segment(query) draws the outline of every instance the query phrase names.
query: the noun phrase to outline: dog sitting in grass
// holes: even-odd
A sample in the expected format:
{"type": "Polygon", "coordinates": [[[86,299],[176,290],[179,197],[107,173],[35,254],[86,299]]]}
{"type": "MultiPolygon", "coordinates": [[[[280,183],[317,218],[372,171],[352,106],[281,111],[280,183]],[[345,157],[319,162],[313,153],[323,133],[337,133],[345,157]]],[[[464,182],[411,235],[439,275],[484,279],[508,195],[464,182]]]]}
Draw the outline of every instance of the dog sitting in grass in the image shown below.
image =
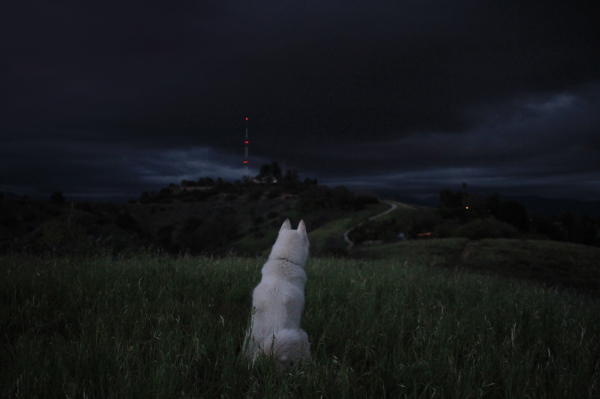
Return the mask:
{"type": "Polygon", "coordinates": [[[250,329],[247,333],[243,350],[245,355],[254,362],[261,353],[273,358],[279,369],[290,367],[300,360],[308,360],[310,356],[310,348],[307,333],[300,328],[301,315],[304,307],[304,290],[307,277],[304,268],[309,250],[309,242],[304,222],[300,221],[297,230],[292,230],[289,219],[283,223],[269,257],[262,269],[262,279],[253,292],[253,312],[250,329]]]}

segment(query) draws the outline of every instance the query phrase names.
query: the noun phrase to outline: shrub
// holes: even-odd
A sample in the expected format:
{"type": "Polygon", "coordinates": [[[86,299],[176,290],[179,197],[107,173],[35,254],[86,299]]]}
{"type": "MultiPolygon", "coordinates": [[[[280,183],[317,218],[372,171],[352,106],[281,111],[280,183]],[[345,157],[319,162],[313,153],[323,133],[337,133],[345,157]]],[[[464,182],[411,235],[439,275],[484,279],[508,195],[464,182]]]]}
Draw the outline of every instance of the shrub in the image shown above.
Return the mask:
{"type": "Polygon", "coordinates": [[[37,218],[36,214],[32,213],[28,213],[23,216],[23,220],[27,222],[31,222],[33,221],[37,218]]]}
{"type": "Polygon", "coordinates": [[[265,221],[264,217],[260,216],[259,216],[255,218],[254,219],[253,221],[254,225],[259,225],[265,222],[265,221]]]}
{"type": "Polygon", "coordinates": [[[411,215],[407,230],[409,234],[414,235],[421,233],[430,232],[435,228],[435,226],[442,222],[441,217],[437,213],[423,210],[419,210],[411,215]]]}
{"type": "Polygon", "coordinates": [[[182,180],[181,185],[181,187],[195,187],[199,184],[198,183],[194,181],[182,180]]]}
{"type": "Polygon", "coordinates": [[[366,205],[362,202],[358,200],[354,200],[352,203],[352,207],[353,211],[357,211],[362,210],[366,208],[366,205]]]}
{"type": "Polygon", "coordinates": [[[42,244],[47,246],[51,248],[56,248],[64,244],[67,236],[66,225],[64,222],[59,219],[54,219],[47,222],[42,225],[41,230],[43,235],[40,241],[42,244]]]}
{"type": "Polygon", "coordinates": [[[508,200],[501,203],[499,207],[498,214],[498,219],[503,222],[508,223],[516,227],[522,231],[526,231],[528,228],[528,218],[526,209],[523,205],[515,201],[511,200],[508,200]]]}
{"type": "Polygon", "coordinates": [[[59,204],[64,202],[65,201],[65,197],[64,197],[62,192],[56,191],[57,192],[53,192],[50,196],[50,202],[53,203],[59,204]]]}
{"type": "Polygon", "coordinates": [[[313,255],[320,256],[347,257],[348,253],[346,247],[347,249],[347,243],[342,239],[340,237],[331,235],[332,236],[327,237],[325,241],[321,247],[312,248],[313,255]]]}
{"type": "Polygon", "coordinates": [[[217,253],[225,248],[238,234],[240,227],[240,221],[235,215],[235,209],[226,207],[221,209],[210,217],[203,219],[196,217],[188,218],[184,223],[175,240],[180,244],[182,250],[188,251],[193,254],[210,253],[217,253]]]}
{"type": "Polygon", "coordinates": [[[258,189],[251,191],[248,196],[248,200],[253,201],[255,201],[261,198],[262,194],[262,191],[258,189]]]}
{"type": "Polygon", "coordinates": [[[189,218],[183,223],[182,231],[181,229],[182,234],[188,234],[193,233],[196,229],[202,225],[202,220],[199,218],[194,216],[189,218]]]}
{"type": "Polygon", "coordinates": [[[145,191],[141,194],[139,202],[142,204],[146,204],[151,202],[151,198],[150,194],[146,191],[145,191]]]}
{"type": "Polygon", "coordinates": [[[434,227],[434,236],[440,238],[447,238],[454,237],[455,233],[459,226],[457,222],[452,219],[448,219],[434,227]]]}
{"type": "Polygon", "coordinates": [[[281,192],[277,190],[272,190],[268,192],[266,196],[267,196],[268,199],[273,199],[279,197],[281,194],[281,192]]]}
{"type": "Polygon", "coordinates": [[[166,225],[161,227],[157,235],[157,241],[160,247],[162,247],[166,252],[173,253],[177,253],[179,250],[179,246],[173,240],[173,233],[175,229],[175,225],[166,225]]]}
{"type": "Polygon", "coordinates": [[[129,214],[118,214],[115,219],[114,224],[118,227],[124,230],[128,231],[132,231],[138,233],[138,234],[142,232],[142,230],[138,224],[135,218],[129,214]]]}
{"type": "Polygon", "coordinates": [[[7,228],[13,227],[17,225],[17,219],[15,216],[11,215],[7,216],[6,216],[0,219],[0,226],[9,227],[7,228]]]}

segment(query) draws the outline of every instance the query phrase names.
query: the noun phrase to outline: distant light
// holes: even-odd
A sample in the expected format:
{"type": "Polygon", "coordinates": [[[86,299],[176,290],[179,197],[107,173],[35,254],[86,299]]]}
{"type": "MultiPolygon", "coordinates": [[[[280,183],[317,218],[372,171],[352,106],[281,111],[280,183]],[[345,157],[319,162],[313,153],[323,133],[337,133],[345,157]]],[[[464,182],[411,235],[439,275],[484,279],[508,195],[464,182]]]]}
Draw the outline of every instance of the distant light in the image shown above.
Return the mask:
{"type": "Polygon", "coordinates": [[[246,118],[246,122],[248,119],[249,118],[246,118]]]}
{"type": "Polygon", "coordinates": [[[248,162],[249,161],[244,161],[244,164],[247,164],[248,162]]]}
{"type": "Polygon", "coordinates": [[[469,209],[468,205],[466,208],[467,209],[469,209]]]}
{"type": "Polygon", "coordinates": [[[250,142],[246,141],[245,140],[245,144],[248,144],[250,142]]]}

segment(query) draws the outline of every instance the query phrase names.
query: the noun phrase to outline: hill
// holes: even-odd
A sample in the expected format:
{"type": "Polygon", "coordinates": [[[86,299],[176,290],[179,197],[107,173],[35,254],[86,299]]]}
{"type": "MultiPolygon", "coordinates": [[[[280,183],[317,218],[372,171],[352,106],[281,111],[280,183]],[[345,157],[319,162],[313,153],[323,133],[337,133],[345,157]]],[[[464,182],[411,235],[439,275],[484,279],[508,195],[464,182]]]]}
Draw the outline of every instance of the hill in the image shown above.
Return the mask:
{"type": "MultiPolygon", "coordinates": [[[[548,198],[531,195],[512,196],[506,195],[499,195],[501,201],[512,200],[521,203],[526,209],[529,214],[541,214],[549,216],[558,216],[565,212],[571,212],[578,217],[586,215],[596,218],[600,218],[600,200],[594,200],[587,201],[578,199],[548,198]]],[[[438,207],[440,203],[439,195],[430,196],[422,198],[404,196],[399,194],[396,189],[388,189],[377,192],[384,198],[392,198],[398,201],[425,206],[434,207],[438,207]]],[[[492,195],[494,191],[486,190],[480,190],[481,196],[488,195],[492,195]]]]}
{"type": "Polygon", "coordinates": [[[311,343],[311,363],[279,374],[267,359],[262,359],[252,368],[240,355],[251,312],[251,292],[260,279],[260,268],[264,258],[222,258],[139,255],[127,257],[99,256],[84,258],[0,255],[0,332],[0,397],[107,397],[130,398],[162,397],[289,398],[476,398],[597,398],[600,394],[600,344],[599,301],[513,281],[451,270],[394,257],[381,260],[359,260],[310,257],[307,264],[306,307],[301,321],[311,343]]]}
{"type": "MultiPolygon", "coordinates": [[[[376,220],[366,221],[369,217],[388,209],[389,205],[374,198],[357,196],[343,187],[329,188],[308,179],[303,183],[296,182],[279,184],[234,184],[206,178],[193,183],[172,184],[156,193],[145,193],[128,204],[66,203],[59,193],[48,200],[34,200],[9,196],[0,198],[0,253],[80,254],[87,255],[106,253],[118,254],[144,251],[186,254],[262,256],[267,254],[283,221],[288,218],[296,225],[302,218],[307,224],[311,246],[311,256],[346,256],[377,259],[396,258],[428,264],[524,279],[552,286],[593,293],[600,291],[596,262],[600,257],[599,248],[546,240],[551,236],[523,230],[491,218],[482,219],[477,212],[460,210],[439,212],[436,208],[402,204],[394,211],[376,220]],[[348,236],[355,244],[349,255],[343,234],[350,230],[348,236]],[[410,240],[401,241],[399,235],[410,240]]],[[[560,233],[565,227],[550,220],[551,231],[560,233]]],[[[580,226],[571,219],[570,231],[577,232],[580,226]]],[[[569,239],[569,234],[554,234],[561,239],[569,239]]],[[[588,218],[588,227],[598,222],[588,218]]]]}
{"type": "Polygon", "coordinates": [[[519,280],[523,280],[549,287],[579,292],[596,296],[600,295],[600,248],[570,243],[534,240],[506,239],[485,239],[477,241],[470,241],[465,238],[449,238],[407,241],[375,246],[361,246],[351,255],[358,259],[394,259],[400,262],[424,264],[459,271],[459,270],[519,280]]]}
{"type": "MultiPolygon", "coordinates": [[[[200,179],[203,185],[172,184],[156,193],[142,193],[141,197],[127,204],[67,203],[59,192],[49,200],[6,197],[0,198],[0,252],[57,253],[94,253],[108,250],[114,253],[147,249],[175,254],[183,253],[221,255],[232,253],[243,255],[257,255],[269,248],[283,221],[289,217],[296,225],[302,218],[311,232],[332,221],[348,217],[350,221],[371,215],[383,207],[376,198],[356,196],[344,187],[329,188],[307,178],[303,184],[296,181],[279,184],[234,184],[212,179],[200,179]]],[[[333,253],[339,250],[334,242],[324,245],[316,238],[313,253],[333,253]]]]}

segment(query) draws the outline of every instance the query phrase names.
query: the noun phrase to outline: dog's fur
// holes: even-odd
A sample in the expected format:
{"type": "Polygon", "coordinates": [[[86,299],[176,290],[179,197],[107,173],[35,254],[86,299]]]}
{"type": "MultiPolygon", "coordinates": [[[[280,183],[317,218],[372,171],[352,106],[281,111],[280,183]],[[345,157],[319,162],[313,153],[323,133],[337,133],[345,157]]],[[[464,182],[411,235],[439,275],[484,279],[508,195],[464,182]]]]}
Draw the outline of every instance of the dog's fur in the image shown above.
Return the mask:
{"type": "Polygon", "coordinates": [[[291,366],[299,360],[307,360],[310,356],[310,348],[307,333],[300,328],[301,315],[304,307],[304,291],[306,280],[306,274],[304,268],[309,250],[309,243],[304,221],[300,222],[297,230],[292,230],[289,219],[283,223],[268,260],[262,268],[262,279],[253,292],[253,312],[250,329],[246,335],[246,339],[243,351],[254,362],[261,353],[272,356],[279,368],[283,368],[291,366]]]}

